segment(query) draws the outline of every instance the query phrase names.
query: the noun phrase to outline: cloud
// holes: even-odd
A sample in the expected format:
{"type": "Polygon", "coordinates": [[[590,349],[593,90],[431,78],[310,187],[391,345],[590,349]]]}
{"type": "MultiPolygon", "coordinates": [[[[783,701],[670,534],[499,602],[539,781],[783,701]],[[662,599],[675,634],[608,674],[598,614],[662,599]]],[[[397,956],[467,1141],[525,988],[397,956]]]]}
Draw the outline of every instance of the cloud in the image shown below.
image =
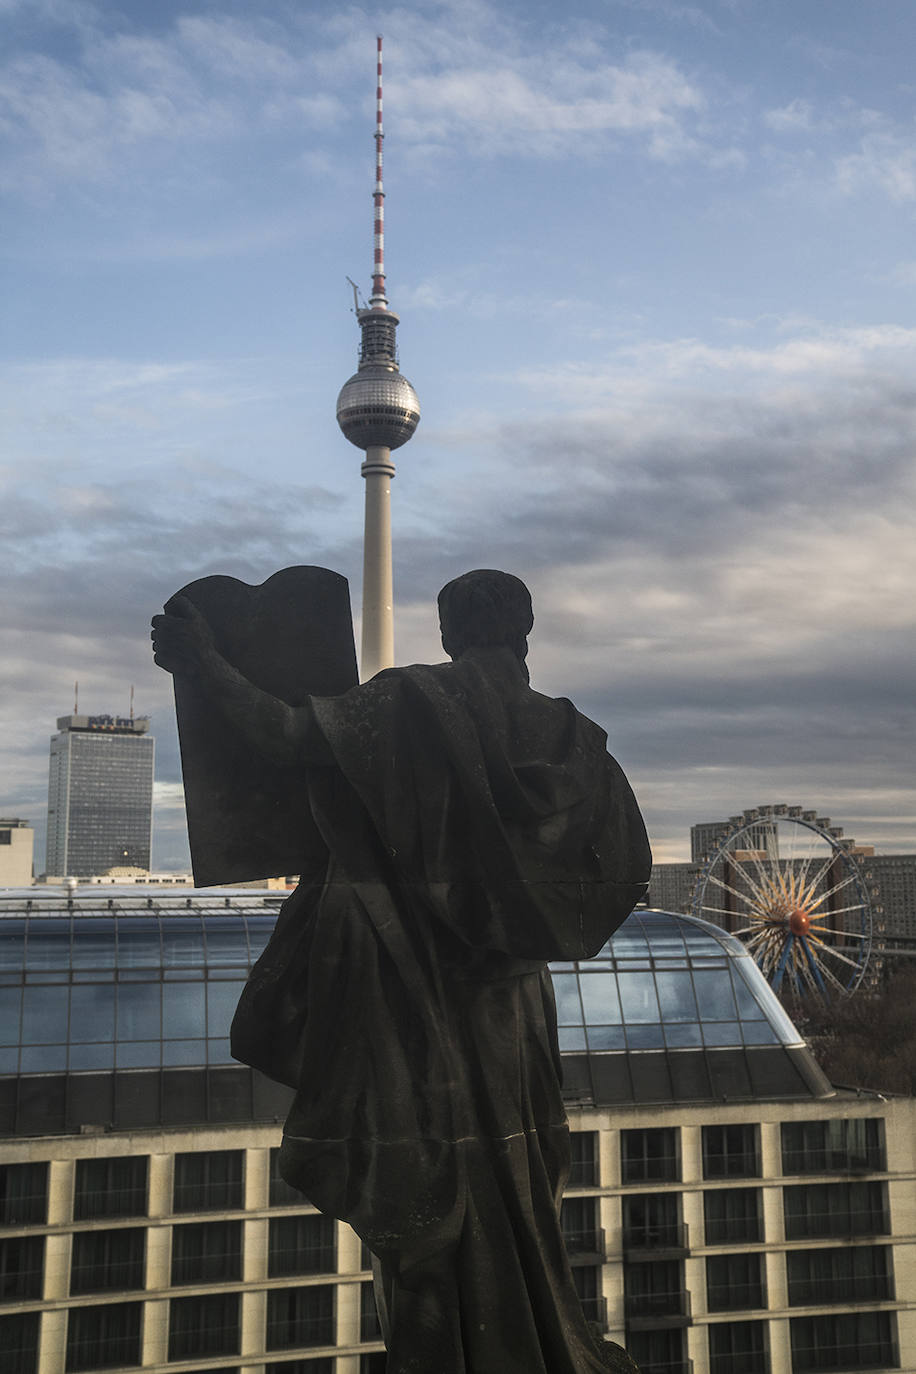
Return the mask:
{"type": "Polygon", "coordinates": [[[910,201],[916,198],[916,131],[899,131],[888,130],[869,134],[862,139],[857,150],[837,159],[835,167],[836,184],[847,195],[865,193],[878,189],[895,202],[910,201]]]}
{"type": "Polygon", "coordinates": [[[786,105],[765,111],[763,118],[768,127],[779,133],[809,132],[816,127],[812,104],[808,101],[800,98],[795,98],[786,105]]]}

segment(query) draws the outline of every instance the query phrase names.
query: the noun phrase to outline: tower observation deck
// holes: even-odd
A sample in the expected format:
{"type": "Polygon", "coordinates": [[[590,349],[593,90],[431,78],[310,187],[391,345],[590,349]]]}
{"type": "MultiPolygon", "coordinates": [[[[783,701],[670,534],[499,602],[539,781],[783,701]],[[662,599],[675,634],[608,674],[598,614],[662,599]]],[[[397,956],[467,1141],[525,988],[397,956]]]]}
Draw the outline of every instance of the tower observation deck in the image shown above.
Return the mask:
{"type": "Polygon", "coordinates": [[[419,401],[412,385],[399,371],[396,335],[399,318],[389,307],[385,291],[382,90],[382,37],[377,38],[376,171],[374,190],[374,255],[372,293],[367,307],[356,309],[361,336],[358,370],[344,385],[337,399],[337,419],[344,436],[366,454],[361,470],[366,482],[362,617],[361,675],[364,680],[382,669],[393,665],[393,587],[390,514],[390,482],[396,471],[390,453],[411,439],[420,418],[419,401]]]}

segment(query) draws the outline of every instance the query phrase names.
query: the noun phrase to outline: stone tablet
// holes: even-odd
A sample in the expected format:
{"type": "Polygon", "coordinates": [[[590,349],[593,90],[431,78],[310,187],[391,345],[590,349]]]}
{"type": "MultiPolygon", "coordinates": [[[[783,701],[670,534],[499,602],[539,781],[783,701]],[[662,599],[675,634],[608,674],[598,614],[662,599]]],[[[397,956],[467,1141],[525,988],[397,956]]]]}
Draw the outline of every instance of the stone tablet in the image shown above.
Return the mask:
{"type": "MultiPolygon", "coordinates": [[[[198,679],[175,674],[174,682],[193,876],[197,886],[241,882],[323,868],[328,856],[311,817],[303,764],[294,758],[286,765],[267,761],[254,744],[227,724],[216,701],[198,679]]],[[[189,599],[209,623],[220,654],[253,685],[296,707],[309,695],[335,696],[355,685],[358,679],[347,579],[321,567],[299,566],[281,570],[256,587],[228,576],[212,576],[192,581],[175,594],[189,599]]],[[[173,597],[164,607],[167,614],[175,607],[173,597]]]]}

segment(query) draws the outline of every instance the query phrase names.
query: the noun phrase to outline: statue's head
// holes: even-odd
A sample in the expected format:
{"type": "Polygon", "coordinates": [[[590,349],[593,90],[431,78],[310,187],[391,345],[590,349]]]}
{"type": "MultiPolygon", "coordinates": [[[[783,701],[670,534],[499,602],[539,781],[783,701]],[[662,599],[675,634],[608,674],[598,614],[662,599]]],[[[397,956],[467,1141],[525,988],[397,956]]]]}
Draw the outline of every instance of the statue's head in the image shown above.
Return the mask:
{"type": "Polygon", "coordinates": [[[463,574],[443,587],[438,598],[442,643],[447,654],[454,660],[471,647],[508,647],[522,663],[527,655],[527,638],[534,620],[530,593],[522,580],[510,574],[492,569],[480,569],[463,574]]]}

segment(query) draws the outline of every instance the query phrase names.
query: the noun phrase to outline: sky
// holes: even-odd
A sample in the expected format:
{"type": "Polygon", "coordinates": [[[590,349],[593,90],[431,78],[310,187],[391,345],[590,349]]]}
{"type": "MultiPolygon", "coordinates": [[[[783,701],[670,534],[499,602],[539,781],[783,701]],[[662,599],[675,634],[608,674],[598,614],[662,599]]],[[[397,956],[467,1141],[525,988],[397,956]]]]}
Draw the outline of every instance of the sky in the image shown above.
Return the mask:
{"type": "Polygon", "coordinates": [[[0,529],[0,813],[32,820],[42,867],[49,737],[78,694],[81,712],[126,713],[131,685],[158,743],[153,867],[179,870],[188,864],[171,680],[150,661],[148,619],[184,582],[215,572],[258,583],[285,565],[319,563],[348,576],[358,625],[363,495],[359,455],[335,426],[335,395],[355,368],[358,333],[347,275],[369,295],[376,35],[384,34],[386,263],[403,370],[420,395],[422,423],[397,458],[392,501],[398,663],[440,660],[434,597],[444,581],[473,566],[503,567],[529,582],[537,615],[528,663],[539,690],[568,697],[602,725],[640,800],[658,861],[688,858],[690,825],[774,801],[811,808],[882,852],[913,852],[916,331],[916,6],[905,0],[590,0],[353,5],[297,0],[0,0],[0,292],[0,529]]]}

